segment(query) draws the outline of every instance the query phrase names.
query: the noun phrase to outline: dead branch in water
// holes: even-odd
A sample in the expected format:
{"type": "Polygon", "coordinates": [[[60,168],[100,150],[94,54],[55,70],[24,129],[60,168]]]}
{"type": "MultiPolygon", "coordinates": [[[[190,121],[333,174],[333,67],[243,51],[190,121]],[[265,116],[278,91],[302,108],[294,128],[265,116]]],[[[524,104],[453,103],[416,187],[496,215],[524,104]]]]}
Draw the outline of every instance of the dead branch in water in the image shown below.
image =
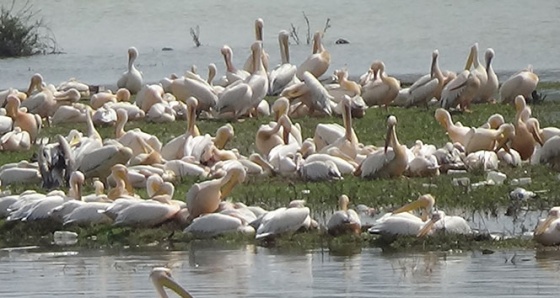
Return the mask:
{"type": "Polygon", "coordinates": [[[300,40],[298,35],[296,27],[291,22],[291,27],[290,36],[294,41],[298,46],[300,44],[300,40]]]}
{"type": "Polygon", "coordinates": [[[308,18],[304,11],[302,12],[305,20],[307,27],[307,35],[306,42],[309,46],[311,38],[310,31],[311,33],[310,28],[310,23],[308,18]]]}
{"type": "Polygon", "coordinates": [[[327,29],[331,27],[330,22],[330,18],[327,18],[323,31],[323,36],[326,33],[327,29]]]}
{"type": "Polygon", "coordinates": [[[199,40],[199,32],[200,34],[199,26],[197,25],[194,30],[191,26],[190,31],[190,33],[192,37],[196,47],[200,47],[201,44],[199,40]]]}

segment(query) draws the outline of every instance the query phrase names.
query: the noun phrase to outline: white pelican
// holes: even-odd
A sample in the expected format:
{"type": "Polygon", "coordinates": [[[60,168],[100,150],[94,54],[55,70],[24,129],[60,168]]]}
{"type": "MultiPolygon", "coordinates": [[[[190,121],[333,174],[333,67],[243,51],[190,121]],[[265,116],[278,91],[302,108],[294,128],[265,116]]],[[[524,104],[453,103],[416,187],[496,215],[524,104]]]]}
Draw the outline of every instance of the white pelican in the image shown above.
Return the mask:
{"type": "Polygon", "coordinates": [[[397,121],[396,117],[391,115],[387,120],[387,131],[384,150],[379,150],[368,155],[362,162],[356,170],[354,174],[363,178],[383,178],[398,177],[402,175],[407,168],[408,160],[405,146],[399,143],[396,132],[396,127],[397,121]],[[392,148],[392,150],[388,150],[389,144],[392,148]]]}
{"type": "Polygon", "coordinates": [[[435,211],[432,215],[430,221],[427,222],[418,233],[417,237],[423,237],[430,234],[435,230],[437,232],[442,232],[448,234],[454,234],[467,235],[472,234],[472,230],[465,219],[459,216],[448,216],[442,211],[435,211]]]}
{"type": "MultiPolygon", "coordinates": [[[[528,114],[528,110],[521,110],[517,112],[515,119],[513,123],[515,128],[515,134],[512,140],[511,144],[511,148],[515,149],[519,154],[522,160],[528,160],[532,155],[535,149],[535,143],[538,142],[542,146],[544,142],[540,137],[540,135],[534,132],[535,130],[528,127],[524,121],[523,116],[524,114],[528,114]]],[[[515,106],[522,106],[525,104],[525,100],[522,95],[518,95],[515,99],[515,106]]]]}
{"type": "Polygon", "coordinates": [[[543,143],[547,141],[554,136],[560,136],[560,128],[554,127],[550,127],[540,128],[540,124],[537,118],[530,118],[525,121],[526,125],[534,136],[537,134],[543,142],[543,143]]]}
{"type": "Polygon", "coordinates": [[[358,146],[359,144],[357,138],[354,133],[352,125],[352,120],[350,108],[350,99],[346,94],[341,103],[344,109],[343,114],[343,121],[345,130],[344,135],[331,144],[324,147],[320,150],[320,153],[328,153],[333,148],[337,148],[346,156],[351,159],[355,159],[358,154],[358,146]]]}
{"type": "Polygon", "coordinates": [[[522,95],[526,98],[531,98],[531,94],[536,88],[539,81],[538,76],[534,73],[531,64],[527,68],[513,75],[505,81],[499,89],[500,103],[510,103],[514,100],[517,95],[522,95]]]}
{"type": "Polygon", "coordinates": [[[84,156],[81,161],[78,168],[87,178],[94,177],[99,177],[102,181],[109,176],[111,167],[116,164],[126,164],[133,155],[132,149],[124,146],[107,145],[100,148],[95,149],[84,156]]]}
{"type": "Polygon", "coordinates": [[[195,97],[189,97],[186,102],[187,108],[187,128],[185,133],[171,140],[162,147],[161,150],[162,157],[167,160],[181,159],[184,155],[184,151],[185,145],[188,139],[194,137],[201,135],[198,128],[196,125],[196,113],[198,102],[195,97]]]}
{"type": "Polygon", "coordinates": [[[283,234],[296,232],[301,228],[309,228],[311,224],[310,212],[309,208],[301,205],[298,205],[286,208],[284,207],[271,211],[264,215],[258,228],[255,237],[257,240],[262,239],[268,239],[283,234]]]}
{"type": "Polygon", "coordinates": [[[27,99],[22,102],[20,106],[27,108],[28,113],[38,114],[42,118],[46,118],[54,113],[54,109],[56,105],[56,103],[53,92],[49,88],[44,86],[43,77],[37,73],[32,76],[29,87],[27,91],[27,99]],[[40,92],[33,94],[32,93],[36,89],[40,92]]]}
{"type": "Polygon", "coordinates": [[[130,93],[135,94],[139,92],[143,85],[143,77],[141,72],[137,70],[134,64],[135,61],[138,56],[138,50],[134,47],[130,47],[128,50],[128,65],[127,70],[121,76],[117,82],[117,88],[124,88],[129,89],[130,93]]]}
{"type": "Polygon", "coordinates": [[[479,85],[475,91],[475,95],[471,98],[467,104],[467,107],[471,100],[475,102],[479,101],[481,96],[482,96],[483,90],[487,83],[488,79],[487,71],[484,66],[480,62],[478,56],[478,43],[474,43],[471,47],[470,53],[467,60],[466,64],[465,69],[475,76],[478,80],[479,85]],[[474,68],[470,71],[471,66],[474,68]]]}
{"type": "Polygon", "coordinates": [[[253,66],[253,70],[250,76],[246,78],[244,82],[250,86],[252,91],[252,95],[251,99],[250,108],[256,108],[263,99],[267,95],[269,86],[268,75],[264,66],[261,59],[262,55],[262,41],[257,41],[252,44],[251,48],[253,55],[254,64],[253,66]]]}
{"type": "Polygon", "coordinates": [[[111,224],[113,220],[103,213],[98,211],[104,210],[111,204],[108,202],[90,202],[86,203],[84,202],[63,217],[63,225],[68,225],[72,224],[79,225],[111,224]]]}
{"type": "Polygon", "coordinates": [[[117,109],[117,121],[115,129],[115,134],[116,140],[124,146],[132,149],[133,154],[137,155],[144,152],[143,148],[138,142],[138,138],[142,139],[147,143],[155,150],[159,152],[162,148],[162,144],[156,136],[143,132],[138,128],[126,131],[125,132],[124,128],[128,120],[128,115],[125,110],[121,109],[117,109]]]}
{"type": "Polygon", "coordinates": [[[227,86],[220,95],[216,104],[215,109],[218,114],[216,116],[217,118],[237,120],[240,117],[247,114],[247,113],[252,107],[253,90],[249,84],[240,81],[238,83],[227,86]]]}
{"type": "Polygon", "coordinates": [[[324,162],[329,161],[333,162],[336,166],[341,175],[349,174],[353,173],[358,164],[352,160],[346,160],[340,157],[331,155],[329,154],[315,153],[308,156],[305,160],[306,163],[310,163],[312,162],[319,161],[324,162]]]}
{"type": "Polygon", "coordinates": [[[255,135],[255,145],[259,153],[260,153],[264,156],[268,156],[271,150],[275,147],[282,144],[289,144],[289,135],[291,123],[287,115],[284,115],[279,118],[277,123],[272,126],[268,124],[261,125],[255,135]],[[278,133],[282,127],[282,137],[278,133]]]}
{"type": "Polygon", "coordinates": [[[343,179],[342,175],[338,169],[337,165],[331,160],[322,161],[316,160],[318,161],[304,161],[297,165],[299,174],[304,181],[320,181],[339,180],[343,179]]]}
{"type": "Polygon", "coordinates": [[[56,88],[59,91],[66,91],[70,89],[74,89],[79,92],[82,97],[91,95],[90,94],[90,90],[88,85],[79,81],[75,78],[71,78],[67,81],[63,82],[59,84],[56,88]]]}
{"type": "Polygon", "coordinates": [[[278,38],[280,48],[281,60],[281,64],[276,67],[270,71],[269,80],[270,87],[269,88],[269,95],[275,96],[279,95],[284,88],[296,82],[297,81],[295,75],[297,70],[296,66],[290,63],[289,48],[289,32],[285,30],[280,30],[278,38]]]}
{"type": "Polygon", "coordinates": [[[117,114],[115,110],[110,107],[108,107],[110,106],[106,104],[100,107],[93,113],[92,118],[93,123],[98,126],[111,126],[115,124],[117,120],[117,114]]]}
{"type": "Polygon", "coordinates": [[[337,80],[337,84],[331,84],[324,86],[332,97],[333,95],[333,100],[337,103],[341,101],[344,95],[347,95],[352,98],[361,95],[361,86],[357,83],[348,79],[348,71],[345,69],[338,69],[340,70],[335,70],[334,74],[337,80]]]}
{"type": "Polygon", "coordinates": [[[151,279],[158,294],[162,298],[167,298],[168,296],[165,291],[163,287],[167,287],[179,296],[183,298],[192,298],[191,294],[177,283],[173,278],[171,274],[171,270],[167,268],[163,267],[157,267],[153,268],[150,274],[150,279],[151,279]]]}
{"type": "Polygon", "coordinates": [[[504,149],[509,150],[509,146],[507,144],[515,135],[515,127],[511,124],[507,123],[502,125],[496,130],[492,129],[478,128],[471,128],[470,138],[465,148],[465,153],[468,154],[480,150],[493,151],[503,147],[504,149]]]}
{"type": "Polygon", "coordinates": [[[213,213],[208,214],[204,214],[194,219],[190,225],[184,229],[184,233],[191,234],[197,238],[209,238],[219,236],[225,234],[238,232],[243,234],[252,235],[255,233],[255,229],[247,224],[245,220],[239,216],[235,216],[231,214],[213,213]]]}
{"type": "Polygon", "coordinates": [[[181,205],[174,201],[166,198],[163,203],[161,201],[153,200],[146,200],[135,202],[118,212],[113,224],[119,226],[130,226],[153,227],[173,218],[174,218],[181,209],[181,205]]]}
{"type": "Polygon", "coordinates": [[[303,80],[303,76],[305,72],[310,72],[314,77],[318,78],[325,73],[328,69],[330,65],[331,55],[324,47],[321,40],[322,38],[322,33],[318,31],[314,33],[313,42],[312,53],[297,69],[296,75],[298,79],[303,80]]]}
{"type": "Polygon", "coordinates": [[[113,102],[114,103],[123,101],[124,102],[129,102],[131,95],[129,90],[125,88],[119,88],[114,95],[110,90],[107,92],[100,92],[95,94],[90,97],[90,104],[93,109],[97,109],[109,102],[113,102]]]}
{"type": "Polygon", "coordinates": [[[233,57],[233,51],[228,45],[224,45],[221,50],[222,55],[223,55],[226,67],[226,78],[228,82],[228,85],[240,80],[243,81],[251,74],[248,72],[243,70],[239,70],[234,66],[232,62],[233,57]]]}
{"type": "Polygon", "coordinates": [[[327,229],[328,233],[335,236],[350,233],[358,235],[361,233],[361,221],[359,215],[352,209],[348,209],[349,199],[347,195],[341,195],[339,198],[339,210],[334,213],[329,219],[327,223],[327,229]]]}
{"type": "Polygon", "coordinates": [[[480,125],[481,128],[494,129],[498,129],[499,127],[500,126],[505,123],[505,121],[502,115],[497,113],[490,116],[489,117],[486,123],[484,123],[481,127],[480,125]]]}
{"type": "Polygon", "coordinates": [[[12,130],[13,126],[13,121],[11,117],[9,116],[7,116],[7,112],[5,108],[0,108],[0,135],[2,135],[12,130]]]}
{"type": "Polygon", "coordinates": [[[420,231],[428,221],[429,215],[432,213],[435,202],[435,198],[429,194],[425,194],[420,196],[414,201],[401,207],[391,213],[386,214],[376,221],[372,227],[367,231],[372,234],[378,234],[392,236],[399,236],[397,235],[406,236],[417,236],[420,231]],[[408,212],[416,209],[420,209],[421,214],[420,218],[408,212]]]}
{"type": "MultiPolygon", "coordinates": [[[[264,22],[262,18],[255,19],[255,40],[262,43],[263,39],[263,30],[264,22]]],[[[244,65],[244,70],[250,73],[254,73],[255,64],[254,53],[247,58],[247,59],[244,65]]],[[[268,72],[269,60],[269,54],[264,51],[264,47],[259,50],[261,51],[260,60],[263,65],[265,72],[268,72]]]]}
{"type": "Polygon", "coordinates": [[[553,169],[560,170],[560,136],[553,136],[545,142],[541,148],[536,150],[534,160],[532,163],[537,163],[546,164],[550,165],[553,169]]]}
{"type": "Polygon", "coordinates": [[[27,113],[20,110],[20,100],[14,95],[9,95],[7,99],[6,110],[7,116],[11,117],[13,121],[13,126],[20,127],[23,131],[27,131],[29,134],[31,142],[34,144],[41,129],[42,122],[41,117],[36,114],[27,113]]]}
{"type": "Polygon", "coordinates": [[[65,105],[58,107],[52,116],[51,123],[54,125],[61,123],[85,123],[87,118],[86,114],[88,113],[89,106],[79,103],[75,103],[71,105],[65,105]]]}
{"type": "Polygon", "coordinates": [[[493,151],[481,150],[469,153],[464,159],[464,163],[468,171],[473,171],[477,170],[486,172],[492,170],[497,170],[499,161],[497,153],[493,151]]]}
{"type": "Polygon", "coordinates": [[[13,130],[5,134],[0,137],[0,151],[18,151],[29,150],[31,146],[31,141],[29,133],[26,131],[22,131],[21,128],[16,126],[13,130]]]}
{"type": "Polygon", "coordinates": [[[211,108],[214,108],[218,100],[218,97],[213,87],[197,75],[189,72],[185,76],[173,80],[171,87],[172,94],[180,101],[186,101],[189,97],[193,97],[197,99],[198,103],[196,107],[198,112],[203,110],[207,111],[211,108]]]}
{"type": "Polygon", "coordinates": [[[202,214],[215,212],[218,208],[219,204],[223,198],[227,197],[236,185],[244,182],[246,175],[245,169],[241,166],[228,168],[226,175],[221,178],[194,184],[190,188],[186,195],[186,201],[189,212],[192,219],[196,218],[202,214]]]}
{"type": "Polygon", "coordinates": [[[456,108],[459,104],[461,109],[462,110],[468,112],[472,100],[476,95],[481,86],[481,82],[475,73],[464,70],[445,86],[442,92],[441,101],[441,106],[447,110],[456,108]]]}
{"type": "Polygon", "coordinates": [[[488,48],[485,53],[485,60],[486,64],[485,67],[487,76],[487,80],[486,84],[481,84],[480,90],[479,92],[479,96],[476,100],[476,102],[487,102],[495,100],[495,96],[498,91],[499,83],[498,78],[493,69],[491,64],[495,53],[492,48],[488,48]]]}
{"type": "Polygon", "coordinates": [[[388,106],[398,95],[400,88],[400,81],[393,77],[390,77],[385,74],[385,64],[381,61],[375,61],[372,65],[374,68],[374,79],[364,86],[362,90],[362,98],[368,106],[379,105],[379,106],[383,105],[387,111],[388,106]]]}
{"type": "Polygon", "coordinates": [[[534,232],[533,239],[537,242],[543,245],[549,246],[556,245],[560,245],[560,207],[552,207],[549,211],[546,219],[540,219],[538,224],[534,232]]]}
{"type": "Polygon", "coordinates": [[[441,93],[445,84],[445,80],[441,71],[438,66],[438,60],[439,52],[437,49],[432,52],[432,61],[430,70],[430,74],[425,75],[415,81],[413,85],[408,89],[408,94],[407,107],[411,106],[424,105],[427,107],[429,101],[434,97],[437,90],[441,93]]]}
{"type": "Polygon", "coordinates": [[[464,146],[468,145],[470,138],[471,128],[467,127],[460,126],[453,123],[450,113],[446,109],[438,108],[435,113],[435,117],[442,127],[446,130],[449,137],[452,142],[457,142],[464,146]]]}

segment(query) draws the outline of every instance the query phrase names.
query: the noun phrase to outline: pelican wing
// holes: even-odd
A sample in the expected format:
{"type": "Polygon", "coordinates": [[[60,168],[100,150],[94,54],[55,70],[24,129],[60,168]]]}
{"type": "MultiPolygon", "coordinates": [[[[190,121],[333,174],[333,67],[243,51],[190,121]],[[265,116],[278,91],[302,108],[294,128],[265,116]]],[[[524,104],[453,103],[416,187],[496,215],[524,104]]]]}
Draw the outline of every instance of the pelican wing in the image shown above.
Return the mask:
{"type": "Polygon", "coordinates": [[[442,92],[441,103],[443,108],[447,109],[456,107],[459,103],[457,101],[467,86],[467,82],[470,72],[466,70],[461,72],[458,76],[445,86],[442,92]]]}
{"type": "Polygon", "coordinates": [[[403,235],[416,236],[420,230],[424,225],[421,219],[410,214],[405,214],[407,215],[402,216],[398,214],[385,216],[380,220],[376,221],[372,227],[367,231],[372,234],[391,235],[403,235]]]}
{"type": "Polygon", "coordinates": [[[203,215],[193,220],[193,221],[188,227],[184,229],[184,233],[190,233],[194,236],[198,238],[204,238],[213,237],[227,233],[238,231],[236,230],[243,225],[240,219],[232,216],[219,213],[213,213],[209,214],[203,215]]]}
{"type": "Polygon", "coordinates": [[[251,107],[252,89],[248,84],[244,83],[239,83],[237,84],[228,86],[221,94],[219,98],[215,107],[216,111],[220,114],[231,112],[236,116],[244,115],[251,107]]]}
{"type": "Polygon", "coordinates": [[[303,75],[303,79],[305,83],[309,88],[313,104],[316,105],[314,106],[328,115],[332,115],[332,100],[333,98],[324,87],[317,79],[317,78],[310,73],[306,71],[303,75]]]}
{"type": "Polygon", "coordinates": [[[280,94],[283,90],[286,87],[292,82],[294,82],[295,75],[297,70],[297,66],[287,63],[280,65],[276,68],[271,71],[269,77],[269,83],[270,85],[269,90],[269,94],[275,96],[280,94]]]}
{"type": "Polygon", "coordinates": [[[309,217],[310,211],[308,207],[304,207],[302,208],[280,208],[266,214],[263,218],[260,225],[257,230],[256,239],[264,238],[284,233],[297,231],[301,227],[302,227],[309,217]]]}

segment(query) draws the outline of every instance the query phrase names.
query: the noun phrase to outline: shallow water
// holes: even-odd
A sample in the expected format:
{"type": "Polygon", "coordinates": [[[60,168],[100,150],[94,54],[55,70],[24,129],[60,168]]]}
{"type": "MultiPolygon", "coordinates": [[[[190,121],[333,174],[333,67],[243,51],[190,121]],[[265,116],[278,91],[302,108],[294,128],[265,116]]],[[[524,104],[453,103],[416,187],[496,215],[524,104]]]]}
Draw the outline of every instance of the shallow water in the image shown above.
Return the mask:
{"type": "Polygon", "coordinates": [[[491,295],[499,297],[557,297],[560,286],[560,253],[556,251],[550,252],[528,251],[499,251],[492,254],[484,254],[477,252],[400,253],[396,254],[385,253],[378,249],[365,249],[352,252],[345,251],[331,252],[327,250],[303,251],[284,251],[247,245],[236,248],[227,248],[199,243],[190,247],[188,251],[123,251],[119,252],[93,251],[42,252],[38,251],[0,251],[0,296],[5,297],[128,297],[155,297],[155,292],[148,277],[153,266],[171,266],[176,280],[188,289],[196,297],[402,297],[409,294],[418,297],[487,297],[491,295]]]}
{"type": "MultiPolygon", "coordinates": [[[[132,2],[103,0],[81,1],[64,0],[50,1],[30,0],[31,4],[45,20],[65,54],[0,60],[0,89],[11,87],[25,87],[33,73],[42,73],[47,82],[57,84],[71,77],[75,77],[90,84],[114,84],[126,67],[126,49],[133,45],[139,49],[138,68],[143,71],[146,81],[155,82],[172,73],[182,73],[195,63],[205,75],[205,66],[212,62],[218,65],[219,70],[223,75],[224,65],[218,48],[227,43],[234,49],[234,63],[240,68],[249,54],[249,46],[254,38],[253,20],[261,16],[264,20],[264,45],[271,58],[271,67],[279,62],[277,32],[282,29],[289,29],[291,22],[297,27],[302,44],[291,46],[291,56],[293,64],[300,64],[309,54],[311,47],[305,44],[306,30],[302,12],[306,12],[310,20],[312,32],[323,29],[327,18],[331,18],[331,25],[325,36],[324,43],[333,56],[329,74],[337,68],[347,67],[351,74],[358,75],[365,72],[373,60],[382,59],[387,66],[387,72],[409,81],[429,71],[431,52],[437,47],[440,52],[440,64],[443,69],[460,70],[464,65],[470,45],[475,41],[479,42],[482,60],[485,48],[491,47],[496,51],[494,66],[502,81],[510,74],[532,64],[543,81],[560,81],[560,60],[556,59],[560,45],[554,37],[560,34],[560,4],[553,0],[539,1],[538,5],[519,0],[449,2],[441,0],[433,1],[324,1],[320,2],[287,0],[283,1],[252,1],[242,0],[233,2],[216,0],[191,2],[176,0],[159,2],[140,0],[132,2]],[[188,29],[200,25],[200,37],[203,47],[195,48],[188,29]],[[347,45],[334,45],[335,40],[343,37],[351,42],[347,45]],[[165,47],[172,47],[174,51],[161,51],[165,47]]],[[[0,4],[9,5],[12,0],[1,0],[0,4]]]]}

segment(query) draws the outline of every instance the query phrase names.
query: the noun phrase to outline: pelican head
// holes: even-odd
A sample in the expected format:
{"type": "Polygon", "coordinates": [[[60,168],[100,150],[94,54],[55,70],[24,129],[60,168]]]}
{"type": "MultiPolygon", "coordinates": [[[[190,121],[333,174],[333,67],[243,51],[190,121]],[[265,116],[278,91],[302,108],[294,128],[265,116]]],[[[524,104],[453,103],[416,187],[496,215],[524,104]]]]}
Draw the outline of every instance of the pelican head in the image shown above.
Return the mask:
{"type": "Polygon", "coordinates": [[[418,232],[417,237],[423,237],[429,234],[432,230],[432,229],[436,222],[445,217],[445,213],[442,211],[436,211],[432,213],[432,215],[430,221],[426,223],[422,229],[418,232]]]}
{"type": "Polygon", "coordinates": [[[192,296],[182,287],[175,281],[173,277],[169,268],[161,267],[157,267],[151,270],[150,277],[152,281],[156,290],[161,297],[169,297],[165,292],[164,287],[166,287],[174,292],[181,297],[188,298],[192,298],[192,296]]]}
{"type": "Polygon", "coordinates": [[[217,129],[216,134],[216,136],[214,140],[214,145],[219,149],[223,149],[228,142],[234,137],[234,129],[232,125],[228,123],[224,125],[217,129]]]}
{"type": "Polygon", "coordinates": [[[432,58],[435,59],[439,56],[439,51],[440,50],[436,49],[432,52],[432,58]]]}
{"type": "Polygon", "coordinates": [[[279,118],[278,122],[283,128],[283,138],[284,144],[288,144],[289,142],[289,138],[292,127],[292,124],[289,117],[287,115],[283,115],[279,118]]]}
{"type": "Polygon", "coordinates": [[[493,58],[494,58],[495,53],[493,49],[492,48],[488,48],[485,53],[486,69],[489,69],[493,58]]]}
{"type": "Polygon", "coordinates": [[[69,184],[71,188],[71,191],[69,195],[78,200],[81,200],[82,187],[85,181],[85,177],[83,173],[79,171],[73,171],[71,175],[69,180],[69,184]]]}
{"type": "Polygon", "coordinates": [[[112,173],[114,177],[122,179],[126,179],[126,175],[128,174],[128,170],[126,166],[121,164],[115,164],[111,169],[112,173]]]}
{"type": "Polygon", "coordinates": [[[473,64],[474,63],[478,64],[478,43],[474,43],[471,47],[469,56],[468,57],[465,67],[465,70],[469,70],[473,64]]]}
{"type": "Polygon", "coordinates": [[[282,96],[277,99],[273,104],[271,108],[272,112],[274,113],[275,121],[278,121],[279,117],[283,115],[287,115],[290,105],[289,100],[285,97],[282,96]]]}
{"type": "Polygon", "coordinates": [[[138,50],[134,47],[130,47],[128,50],[128,53],[129,59],[133,60],[137,58],[138,54],[138,50]]]}
{"type": "Polygon", "coordinates": [[[227,170],[227,174],[222,178],[223,185],[220,189],[221,193],[221,199],[222,199],[228,196],[236,185],[244,182],[246,177],[246,171],[244,167],[240,165],[237,165],[232,167],[227,170]]]}
{"type": "Polygon", "coordinates": [[[221,52],[224,57],[230,55],[232,51],[230,47],[228,45],[224,45],[221,49],[221,52]]]}
{"type": "Polygon", "coordinates": [[[260,41],[264,40],[262,38],[264,22],[262,18],[259,18],[255,20],[256,39],[260,41]]]}
{"type": "Polygon", "coordinates": [[[339,208],[342,210],[346,211],[348,209],[349,199],[347,195],[344,194],[339,197],[339,208]]]}
{"type": "Polygon", "coordinates": [[[389,144],[393,137],[392,134],[394,134],[394,128],[397,123],[397,120],[395,116],[392,115],[388,117],[387,122],[387,132],[385,140],[385,144],[384,149],[386,154],[389,144]]]}
{"type": "Polygon", "coordinates": [[[43,78],[41,74],[37,73],[35,73],[31,78],[29,87],[26,93],[27,96],[30,96],[34,89],[38,86],[42,86],[43,82],[43,78]]]}
{"type": "Polygon", "coordinates": [[[429,214],[432,210],[435,203],[435,198],[430,194],[426,194],[419,196],[418,199],[394,211],[393,210],[393,214],[397,214],[399,213],[411,211],[417,209],[422,209],[422,221],[426,221],[428,217],[428,212],[429,214]]]}
{"type": "Polygon", "coordinates": [[[505,123],[507,124],[502,124],[498,129],[498,130],[501,134],[500,138],[498,140],[495,152],[502,148],[508,152],[509,154],[510,150],[510,149],[507,143],[515,137],[515,129],[514,125],[510,123],[505,123]]]}
{"type": "Polygon", "coordinates": [[[447,129],[447,128],[451,123],[451,117],[448,111],[442,108],[438,108],[437,110],[436,108],[435,116],[436,120],[445,128],[447,129]]]}
{"type": "Polygon", "coordinates": [[[120,102],[121,101],[129,102],[131,95],[129,90],[125,88],[121,88],[117,90],[116,95],[116,100],[120,102]]]}
{"type": "Polygon", "coordinates": [[[523,95],[517,95],[514,101],[515,107],[517,112],[519,113],[523,110],[524,110],[527,105],[525,99],[523,95]]]}
{"type": "Polygon", "coordinates": [[[262,50],[262,41],[256,41],[251,45],[251,49],[254,53],[259,52],[262,50]]]}
{"type": "Polygon", "coordinates": [[[489,117],[487,122],[490,128],[492,129],[496,129],[500,127],[501,125],[505,123],[505,121],[502,115],[497,113],[495,114],[494,114],[489,117]]]}

